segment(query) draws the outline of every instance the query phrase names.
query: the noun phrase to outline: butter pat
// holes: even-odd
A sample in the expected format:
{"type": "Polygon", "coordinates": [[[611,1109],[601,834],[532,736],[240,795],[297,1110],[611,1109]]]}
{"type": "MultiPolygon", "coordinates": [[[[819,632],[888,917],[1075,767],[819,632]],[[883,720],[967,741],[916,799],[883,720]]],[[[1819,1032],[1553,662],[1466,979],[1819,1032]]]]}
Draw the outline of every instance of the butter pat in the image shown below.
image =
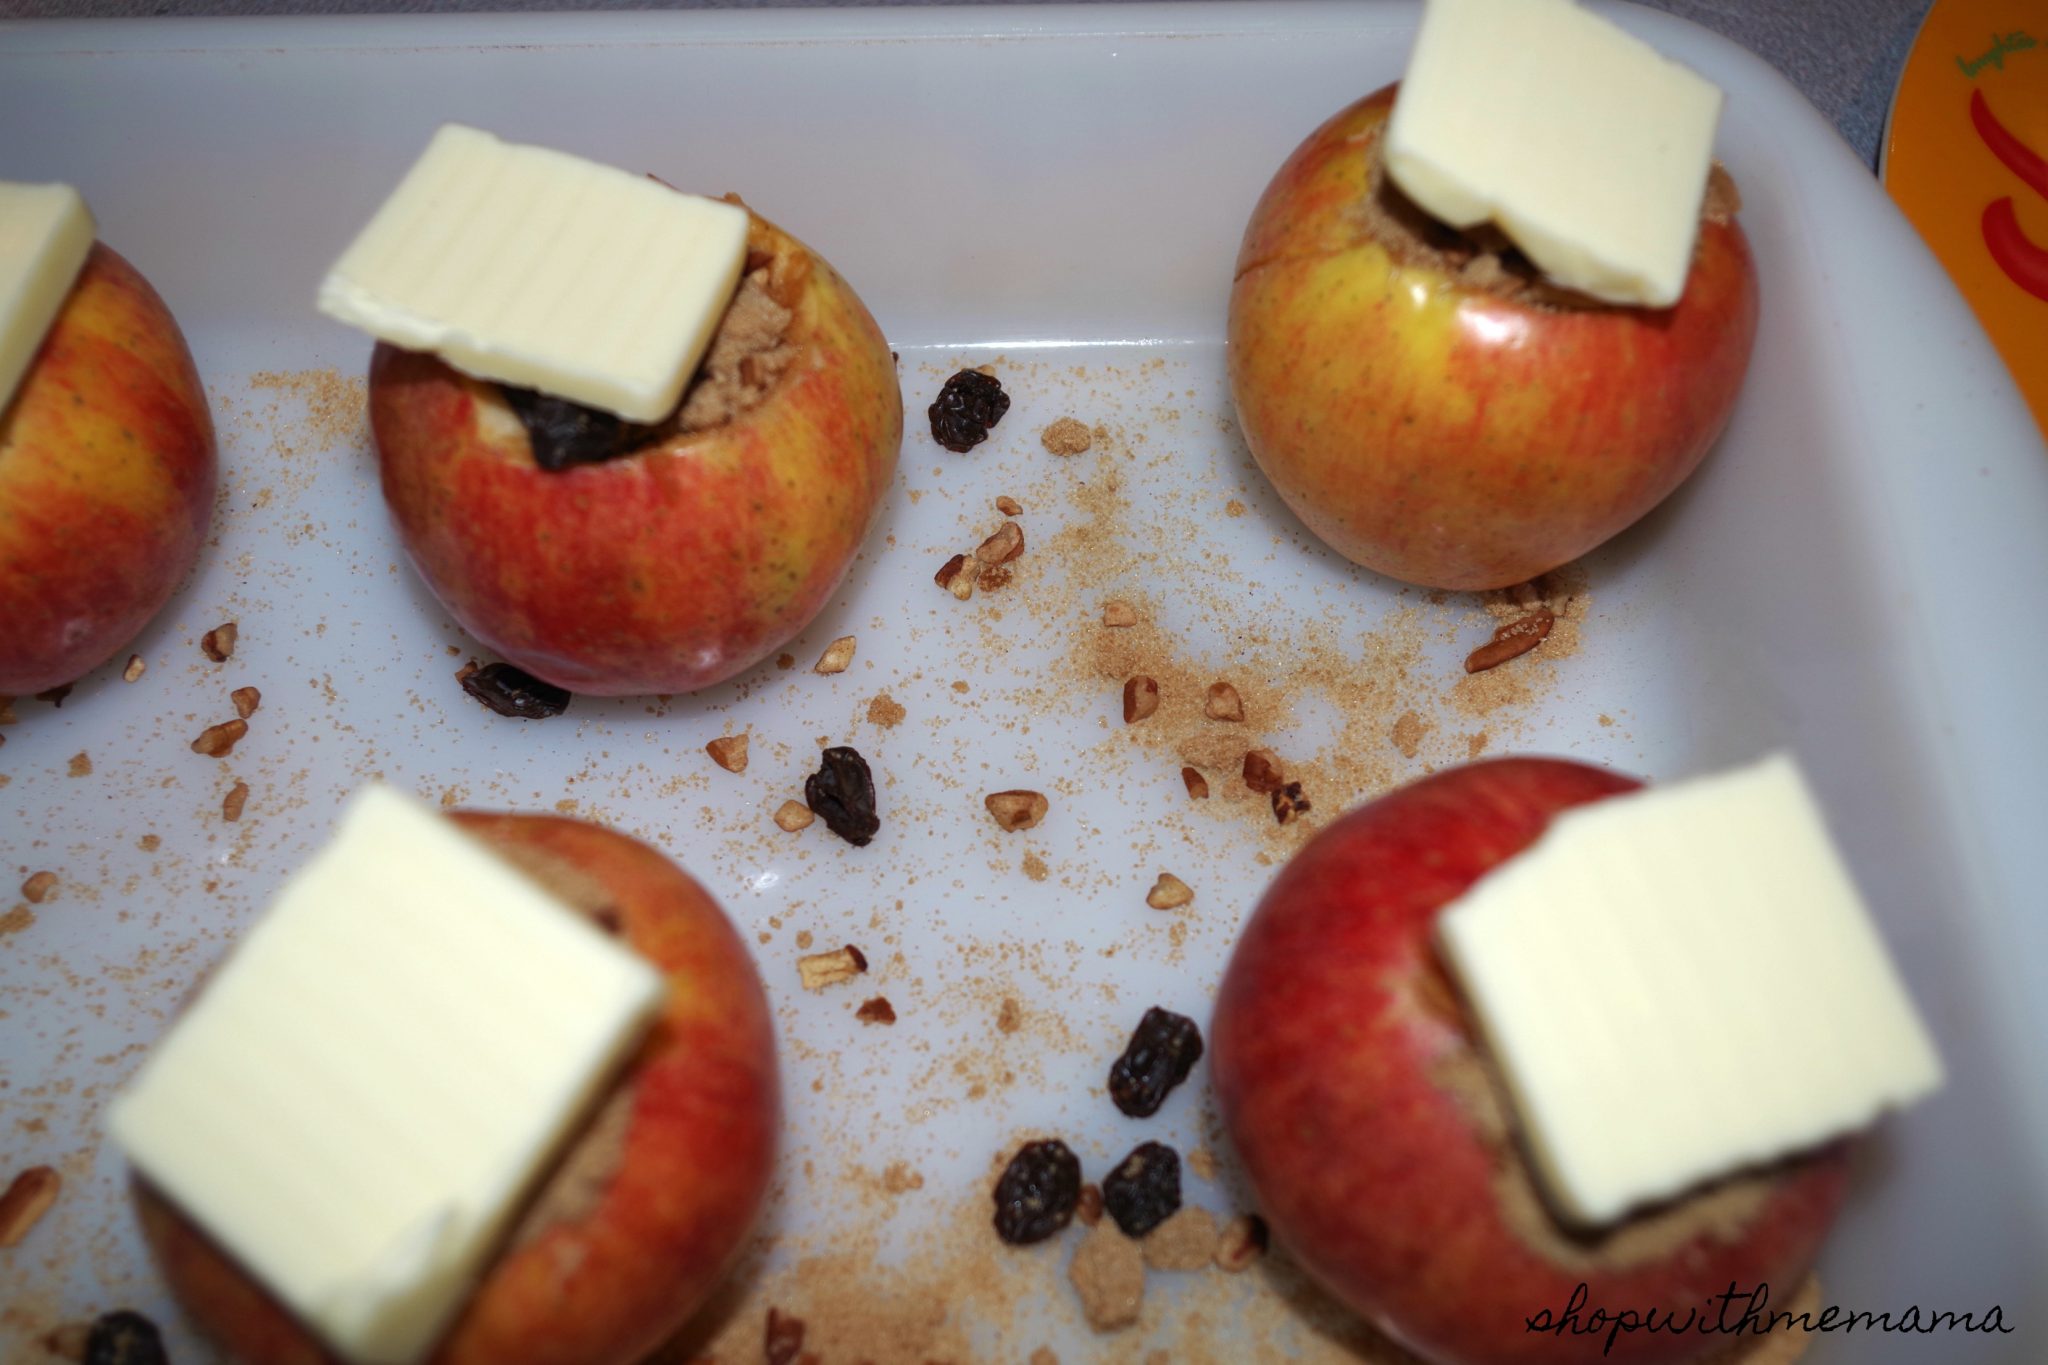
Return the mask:
{"type": "Polygon", "coordinates": [[[4,413],[64,303],[91,250],[97,227],[79,193],[70,186],[0,182],[0,413],[4,413]]]}
{"type": "Polygon", "coordinates": [[[647,178],[544,148],[507,144],[477,129],[447,124],[325,278],[317,295],[320,311],[402,348],[432,352],[471,376],[538,390],[638,422],[657,422],[674,410],[734,295],[745,257],[749,215],[736,205],[677,192],[647,178]]]}
{"type": "Polygon", "coordinates": [[[1427,0],[1420,31],[1387,128],[1384,155],[1388,172],[1400,189],[1430,214],[1458,228],[1493,222],[1554,282],[1614,303],[1665,308],[1680,299],[1689,269],[1722,98],[1717,87],[1569,0],[1427,0]]]}
{"type": "Polygon", "coordinates": [[[1747,1165],[1771,1160],[1865,1126],[1882,1111],[1922,1098],[1940,1085],[1942,1065],[1794,763],[1782,754],[1728,773],[1600,801],[1562,813],[1534,846],[1490,873],[1438,918],[1438,940],[1502,1071],[1537,1174],[1553,1206],[1571,1221],[1593,1226],[1747,1165]]]}
{"type": "Polygon", "coordinates": [[[110,1133],[132,1162],[342,1357],[366,1365],[406,1365],[423,1357],[458,1309],[537,1174],[577,1124],[656,1010],[665,990],[662,976],[443,817],[409,797],[372,786],[347,806],[333,841],[296,874],[110,1109],[110,1133]]]}

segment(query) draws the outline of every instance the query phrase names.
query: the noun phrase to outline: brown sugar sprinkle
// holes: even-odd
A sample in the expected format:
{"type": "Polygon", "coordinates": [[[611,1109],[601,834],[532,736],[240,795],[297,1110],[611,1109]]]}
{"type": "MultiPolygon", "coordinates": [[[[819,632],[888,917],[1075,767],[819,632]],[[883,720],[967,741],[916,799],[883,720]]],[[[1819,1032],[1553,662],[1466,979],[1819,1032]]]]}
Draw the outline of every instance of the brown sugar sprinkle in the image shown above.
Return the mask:
{"type": "Polygon", "coordinates": [[[57,875],[44,869],[30,876],[21,884],[20,893],[29,902],[35,904],[43,903],[58,883],[57,875]]]}
{"type": "Polygon", "coordinates": [[[229,753],[248,731],[248,726],[245,720],[236,719],[209,727],[190,746],[193,752],[210,757],[222,757],[229,753]]]}
{"type": "Polygon", "coordinates": [[[1105,1211],[1104,1198],[1099,1185],[1091,1182],[1083,1185],[1077,1200],[1075,1216],[1084,1226],[1095,1227],[1101,1220],[1105,1211]]]}
{"type": "Polygon", "coordinates": [[[1261,794],[1269,794],[1279,792],[1285,784],[1282,768],[1276,755],[1265,749],[1253,749],[1244,754],[1242,773],[1245,784],[1251,791],[1261,794]]]}
{"type": "Polygon", "coordinates": [[[778,654],[774,664],[778,670],[788,670],[794,667],[796,660],[792,654],[786,652],[778,654]]]}
{"type": "Polygon", "coordinates": [[[807,827],[815,821],[815,814],[803,803],[793,800],[785,800],[775,812],[772,818],[775,824],[784,831],[794,833],[807,827]]]}
{"type": "Polygon", "coordinates": [[[998,1031],[1007,1034],[1015,1033],[1022,1025],[1022,1011],[1016,1000],[1011,997],[1004,997],[998,1009],[996,1024],[998,1031]]]}
{"type": "Polygon", "coordinates": [[[975,549],[975,558],[984,565],[991,567],[1017,559],[1024,551],[1024,538],[1021,528],[1013,521],[1006,521],[975,549]]]}
{"type": "Polygon", "coordinates": [[[229,696],[239,718],[246,720],[258,710],[261,704],[261,694],[259,689],[253,686],[245,686],[234,689],[229,696]]]}
{"type": "Polygon", "coordinates": [[[766,1317],[764,1348],[766,1365],[795,1365],[801,1355],[806,1333],[806,1325],[802,1319],[786,1315],[771,1307],[766,1317]]]}
{"type": "Polygon", "coordinates": [[[851,979],[866,972],[868,964],[864,954],[851,944],[839,949],[807,955],[799,959],[797,964],[803,989],[819,990],[851,979]]]}
{"type": "Polygon", "coordinates": [[[1207,690],[1204,712],[1211,719],[1227,722],[1243,722],[1244,711],[1241,697],[1236,688],[1226,681],[1218,681],[1211,684],[1207,690]]]}
{"type": "Polygon", "coordinates": [[[1422,741],[1430,728],[1415,711],[1405,711],[1396,721],[1391,732],[1392,742],[1403,757],[1412,759],[1417,755],[1422,741]]]}
{"type": "Polygon", "coordinates": [[[1040,433],[1041,444],[1047,452],[1057,456],[1069,456],[1084,453],[1090,449],[1093,435],[1087,426],[1071,416],[1064,416],[1047,425],[1040,433]]]}
{"type": "Polygon", "coordinates": [[[1181,770],[1181,776],[1188,795],[1193,800],[1206,800],[1209,796],[1209,786],[1205,777],[1195,767],[1183,766],[1181,770]]]}
{"type": "Polygon", "coordinates": [[[1159,910],[1170,910],[1188,905],[1194,897],[1192,889],[1183,881],[1171,874],[1162,872],[1158,876],[1153,886],[1147,893],[1146,902],[1149,907],[1159,910]]]}
{"type": "Polygon", "coordinates": [[[1005,516],[1014,517],[1022,514],[1023,506],[1007,494],[996,497],[994,505],[997,511],[1005,516]]]}
{"type": "Polygon", "coordinates": [[[1148,676],[1138,675],[1126,680],[1123,692],[1123,716],[1125,723],[1129,724],[1148,718],[1157,711],[1160,703],[1160,690],[1157,681],[1148,676]]]}
{"type": "Polygon", "coordinates": [[[876,996],[862,1003],[857,1010],[855,1016],[860,1022],[867,1024],[892,1025],[896,1022],[897,1017],[893,1007],[886,997],[876,996]]]}
{"type": "Polygon", "coordinates": [[[749,754],[749,737],[746,733],[716,737],[705,744],[705,750],[715,764],[727,772],[738,774],[746,770],[749,754]]]}
{"type": "Polygon", "coordinates": [[[1141,1247],[1144,1263],[1150,1268],[1168,1271],[1195,1271],[1209,1266],[1220,1245],[1220,1239],[1214,1216],[1206,1209],[1185,1205],[1142,1238],[1141,1247]]]}
{"type": "Polygon", "coordinates": [[[1107,628],[1129,628],[1137,625],[1140,619],[1137,612],[1127,601],[1120,599],[1111,599],[1103,605],[1102,624],[1107,628]]]}
{"type": "Polygon", "coordinates": [[[1263,1254],[1268,1244],[1269,1234],[1264,1220],[1254,1213],[1234,1217],[1221,1230],[1214,1252],[1214,1263],[1219,1269],[1232,1273],[1240,1272],[1248,1267],[1263,1254]]]}
{"type": "Polygon", "coordinates": [[[1487,671],[1535,649],[1551,632],[1555,619],[1554,614],[1545,607],[1497,628],[1491,642],[1472,652],[1465,661],[1465,671],[1469,674],[1487,671]]]}
{"type": "Polygon", "coordinates": [[[1007,832],[1015,832],[1032,828],[1039,824],[1049,810],[1049,801],[1041,793],[1027,790],[1010,790],[988,794],[984,799],[985,807],[998,826],[1007,832]]]}
{"type": "Polygon", "coordinates": [[[826,675],[841,673],[849,666],[856,652],[856,636],[845,636],[833,640],[826,648],[814,667],[814,673],[826,675]]]}
{"type": "Polygon", "coordinates": [[[94,769],[88,752],[82,751],[77,754],[73,755],[68,762],[68,775],[73,778],[92,776],[94,769]]]}
{"type": "Polygon", "coordinates": [[[140,655],[131,654],[121,675],[124,682],[131,683],[138,681],[145,673],[147,666],[146,662],[140,655]]]}
{"type": "Polygon", "coordinates": [[[972,596],[976,580],[980,574],[983,564],[977,559],[971,559],[965,554],[955,554],[944,563],[934,576],[934,582],[959,600],[966,601],[972,596]]]}
{"type": "Polygon", "coordinates": [[[52,1167],[35,1165],[18,1173],[0,1196],[0,1249],[18,1246],[54,1204],[61,1190],[61,1177],[52,1167]]]}
{"type": "Polygon", "coordinates": [[[232,657],[238,638],[238,625],[234,622],[227,622],[208,631],[201,637],[200,646],[205,657],[214,662],[223,662],[232,657]]]}
{"type": "Polygon", "coordinates": [[[906,709],[886,692],[877,695],[867,703],[865,714],[868,721],[881,728],[890,729],[901,723],[907,713],[906,709]]]}
{"type": "Polygon", "coordinates": [[[235,822],[239,821],[245,809],[250,793],[249,785],[244,781],[236,781],[223,800],[222,811],[224,821],[235,822]]]}
{"type": "Polygon", "coordinates": [[[1085,1317],[1097,1332],[1109,1332],[1127,1328],[1137,1321],[1142,1305],[1145,1275],[1144,1259],[1138,1244],[1110,1223],[1100,1223],[1089,1231],[1069,1264],[1068,1276],[1080,1299],[1085,1317]]]}
{"type": "Polygon", "coordinates": [[[1271,803],[1276,822],[1283,826],[1291,823],[1300,815],[1312,809],[1311,802],[1303,793],[1302,784],[1298,781],[1288,783],[1271,794],[1271,803]]]}

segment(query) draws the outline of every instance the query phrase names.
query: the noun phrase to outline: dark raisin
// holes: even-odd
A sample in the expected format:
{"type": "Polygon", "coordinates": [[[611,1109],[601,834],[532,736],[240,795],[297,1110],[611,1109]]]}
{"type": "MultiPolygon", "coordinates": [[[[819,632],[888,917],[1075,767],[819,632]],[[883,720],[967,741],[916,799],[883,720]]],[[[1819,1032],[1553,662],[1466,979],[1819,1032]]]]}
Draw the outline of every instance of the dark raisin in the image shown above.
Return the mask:
{"type": "Polygon", "coordinates": [[[156,1326],[141,1314],[128,1310],[118,1310],[101,1316],[91,1326],[82,1365],[167,1365],[168,1359],[156,1326]]]}
{"type": "Polygon", "coordinates": [[[876,806],[876,794],[870,769],[860,754],[850,746],[824,749],[819,770],[805,780],[805,803],[836,835],[856,846],[866,846],[880,827],[876,806]]]}
{"type": "Polygon", "coordinates": [[[1158,1142],[1147,1142],[1134,1149],[1102,1182],[1104,1209],[1126,1235],[1135,1238],[1144,1236],[1178,1210],[1181,1204],[1180,1162],[1176,1150],[1158,1142]]]}
{"type": "Polygon", "coordinates": [[[504,396],[527,431],[536,463],[543,469],[554,473],[578,464],[597,463],[623,455],[647,442],[650,429],[603,411],[529,389],[501,386],[504,396]]]}
{"type": "Polygon", "coordinates": [[[1059,1139],[1026,1143],[1007,1164],[994,1189],[996,1231],[1004,1242],[1014,1245],[1026,1245],[1044,1240],[1064,1228],[1073,1217],[1081,1192],[1081,1169],[1077,1158],[1059,1139]]]}
{"type": "Polygon", "coordinates": [[[1196,1021],[1155,1006],[1145,1013],[1122,1055],[1113,1063],[1109,1074],[1108,1091],[1117,1108],[1127,1116],[1142,1118],[1156,1113],[1172,1089],[1184,1081],[1204,1051],[1196,1021]]]}
{"type": "Polygon", "coordinates": [[[496,662],[478,668],[462,670],[457,676],[466,692],[489,709],[502,716],[524,719],[548,718],[561,714],[571,702],[572,694],[567,690],[545,682],[509,664],[496,662]]]}
{"type": "Polygon", "coordinates": [[[997,378],[977,370],[962,369],[950,378],[927,411],[933,438],[942,446],[957,453],[964,453],[985,440],[992,428],[1008,410],[1011,401],[997,378]]]}
{"type": "Polygon", "coordinates": [[[801,1355],[806,1333],[806,1324],[802,1319],[783,1314],[771,1307],[766,1320],[764,1351],[766,1365],[793,1365],[801,1355]]]}

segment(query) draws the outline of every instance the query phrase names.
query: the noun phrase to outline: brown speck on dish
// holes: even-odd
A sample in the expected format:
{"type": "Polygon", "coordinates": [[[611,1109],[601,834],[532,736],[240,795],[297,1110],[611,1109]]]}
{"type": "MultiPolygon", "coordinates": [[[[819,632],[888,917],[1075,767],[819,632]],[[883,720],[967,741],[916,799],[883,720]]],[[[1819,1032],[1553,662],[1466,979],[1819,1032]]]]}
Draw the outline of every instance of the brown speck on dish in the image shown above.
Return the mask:
{"type": "Polygon", "coordinates": [[[861,1022],[867,1024],[894,1025],[897,1017],[892,1005],[886,998],[878,996],[865,1001],[857,1010],[855,1016],[861,1022]]]}
{"type": "Polygon", "coordinates": [[[234,622],[226,622],[206,632],[201,638],[200,646],[205,657],[214,662],[223,662],[232,657],[238,638],[238,625],[234,622]]]}
{"type": "Polygon", "coordinates": [[[1241,722],[1244,718],[1242,699],[1236,688],[1228,682],[1219,680],[1208,687],[1204,705],[1204,712],[1210,719],[1227,722],[1241,722]]]}
{"type": "Polygon", "coordinates": [[[1071,416],[1064,416],[1047,425],[1040,433],[1041,444],[1047,452],[1057,456],[1069,456],[1084,453],[1091,448],[1092,438],[1090,428],[1071,416]]]}
{"type": "Polygon", "coordinates": [[[222,814],[226,822],[238,822],[244,811],[250,792],[248,785],[245,781],[237,780],[223,799],[222,814]]]}
{"type": "Polygon", "coordinates": [[[845,636],[833,640],[826,648],[814,667],[814,673],[828,675],[843,672],[850,665],[856,650],[856,636],[845,636]]]}
{"type": "Polygon", "coordinates": [[[787,670],[794,667],[796,660],[793,655],[785,652],[778,654],[774,665],[780,670],[787,670]]]}
{"type": "Polygon", "coordinates": [[[1008,790],[988,794],[984,799],[985,807],[998,826],[1007,832],[1015,832],[1032,828],[1039,824],[1049,810],[1049,801],[1040,793],[1028,790],[1008,790]]]}
{"type": "Polygon", "coordinates": [[[906,709],[887,693],[881,693],[868,702],[865,713],[867,720],[881,728],[890,729],[901,723],[907,714],[906,709]]]}
{"type": "Polygon", "coordinates": [[[1244,516],[1247,510],[1246,506],[1241,500],[1231,499],[1226,504],[1225,509],[1226,517],[1237,518],[1244,516]]]}
{"type": "Polygon", "coordinates": [[[31,875],[21,884],[20,893],[26,900],[33,904],[42,904],[59,883],[56,874],[47,870],[41,870],[31,875]]]}
{"type": "Polygon", "coordinates": [[[803,803],[793,800],[785,800],[773,815],[774,823],[784,831],[794,833],[807,827],[815,821],[815,814],[803,803]]]}
{"type": "Polygon", "coordinates": [[[1195,767],[1183,766],[1181,770],[1181,776],[1188,795],[1191,799],[1201,800],[1209,798],[1209,786],[1205,777],[1195,767]]]}
{"type": "Polygon", "coordinates": [[[1146,904],[1152,908],[1160,910],[1176,909],[1188,905],[1192,901],[1194,894],[1189,886],[1171,873],[1161,872],[1146,896],[1146,904]]]}
{"type": "Polygon", "coordinates": [[[997,1013],[996,1026],[999,1032],[1010,1034],[1018,1031],[1022,1023],[1022,1009],[1013,997],[1003,997],[997,1013]]]}
{"type": "Polygon", "coordinates": [[[209,727],[190,746],[192,751],[203,756],[218,758],[227,755],[246,734],[248,729],[247,723],[239,718],[209,727]]]}
{"type": "Polygon", "coordinates": [[[124,682],[133,683],[139,680],[145,673],[147,666],[146,661],[138,654],[131,654],[121,675],[124,682]]]}
{"type": "Polygon", "coordinates": [[[818,990],[852,979],[868,970],[868,964],[864,954],[855,946],[847,945],[839,949],[807,955],[799,959],[797,964],[803,989],[818,990]]]}
{"type": "Polygon", "coordinates": [[[1114,628],[1129,628],[1138,624],[1139,616],[1130,603],[1121,599],[1111,599],[1104,604],[1102,622],[1105,627],[1114,628]]]}
{"type": "Polygon", "coordinates": [[[737,735],[727,735],[712,739],[705,746],[706,752],[717,765],[724,770],[735,774],[744,772],[748,764],[749,748],[749,735],[743,732],[737,735]]]}
{"type": "Polygon", "coordinates": [[[258,710],[261,704],[261,694],[259,689],[253,686],[245,686],[234,689],[229,696],[239,718],[246,720],[258,710]]]}
{"type": "Polygon", "coordinates": [[[68,765],[68,775],[73,778],[91,776],[94,770],[92,762],[87,752],[81,751],[70,758],[68,765]]]}
{"type": "Polygon", "coordinates": [[[0,1249],[18,1246],[54,1204],[61,1190],[62,1181],[59,1173],[49,1166],[34,1166],[19,1172],[0,1196],[0,1249]]]}

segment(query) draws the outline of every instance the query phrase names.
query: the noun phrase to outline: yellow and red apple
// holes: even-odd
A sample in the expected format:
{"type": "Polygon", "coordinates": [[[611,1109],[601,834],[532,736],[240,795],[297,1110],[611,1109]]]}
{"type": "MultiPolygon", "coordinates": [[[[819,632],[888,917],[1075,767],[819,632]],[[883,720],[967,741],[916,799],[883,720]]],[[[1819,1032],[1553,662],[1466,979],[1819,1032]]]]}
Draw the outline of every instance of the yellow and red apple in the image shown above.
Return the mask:
{"type": "MultiPolygon", "coordinates": [[[[668,977],[669,991],[661,1013],[600,1111],[605,1113],[576,1140],[430,1359],[429,1365],[634,1365],[672,1334],[714,1290],[757,1216],[772,1172],[780,1110],[773,1028],[765,995],[746,949],[716,903],[699,885],[648,845],[588,823],[558,817],[460,812],[452,817],[611,931],[668,977]]],[[[311,1333],[179,1210],[146,1184],[137,1182],[143,1230],[175,1296],[197,1327],[239,1365],[338,1365],[311,1333]]]]}
{"type": "Polygon", "coordinates": [[[1471,270],[1472,246],[1403,201],[1380,170],[1379,146],[1397,91],[1390,86],[1346,108],[1313,133],[1280,168],[1255,208],[1239,252],[1228,311],[1229,377],[1241,428],[1251,453],[1288,506],[1333,549],[1365,567],[1423,587],[1478,590],[1520,584],[1588,552],[1642,517],[1695,470],[1729,420],[1752,350],[1758,306],[1754,263],[1733,212],[1733,190],[1717,169],[1682,298],[1667,310],[1608,306],[1502,270],[1471,270]]]}
{"type": "Polygon", "coordinates": [[[1220,988],[1208,1042],[1221,1114],[1276,1239],[1337,1298],[1437,1365],[1558,1365],[1607,1359],[1625,1365],[1673,1365],[1705,1356],[1727,1341],[1715,1334],[1635,1331],[1603,1336],[1529,1330],[1530,1319],[1559,1321],[1573,1302],[1614,1312],[1716,1315],[1714,1297],[1765,1283],[1783,1301],[1804,1281],[1846,1194],[1848,1142],[1731,1179],[1593,1233],[1564,1227],[1544,1205],[1477,1030],[1431,946],[1435,916],[1483,875],[1533,843],[1559,811],[1637,788],[1633,780],[1566,760],[1510,758],[1453,768],[1400,789],[1333,822],[1283,868],[1248,921],[1220,988]]]}
{"type": "Polygon", "coordinates": [[[208,529],[218,477],[215,435],[203,388],[184,338],[165,304],[139,272],[110,247],[96,243],[0,421],[0,695],[26,695],[73,682],[127,645],[159,611],[191,569],[208,529]]]}
{"type": "Polygon", "coordinates": [[[797,352],[759,403],[720,426],[664,438],[622,457],[550,472],[536,463],[528,436],[497,386],[469,379],[432,356],[378,345],[370,368],[370,407],[385,496],[406,550],[432,591],[463,626],[490,648],[537,677],[574,691],[607,695],[690,691],[730,678],[778,649],[809,623],[843,579],[892,481],[902,433],[902,408],[893,355],[868,311],[840,275],[799,241],[755,215],[750,229],[748,266],[773,261],[793,316],[784,339],[797,352]]]}

